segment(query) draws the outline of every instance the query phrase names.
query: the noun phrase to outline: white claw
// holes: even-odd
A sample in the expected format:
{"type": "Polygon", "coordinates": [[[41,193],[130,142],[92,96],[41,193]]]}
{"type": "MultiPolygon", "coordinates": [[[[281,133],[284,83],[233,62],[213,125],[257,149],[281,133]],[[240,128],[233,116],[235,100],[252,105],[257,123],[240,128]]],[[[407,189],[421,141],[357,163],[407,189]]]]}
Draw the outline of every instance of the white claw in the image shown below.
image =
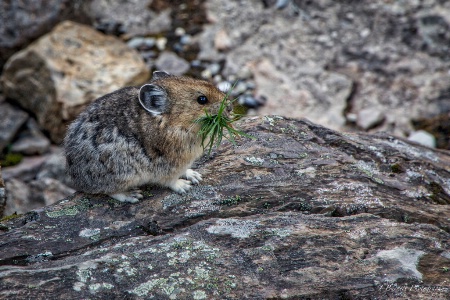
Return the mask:
{"type": "Polygon", "coordinates": [[[134,191],[126,192],[111,194],[109,194],[109,196],[121,202],[124,202],[135,203],[139,202],[140,201],[138,200],[143,198],[143,196],[138,189],[134,191]]]}
{"type": "Polygon", "coordinates": [[[172,184],[170,186],[171,189],[176,192],[182,194],[186,193],[192,186],[190,181],[182,179],[179,179],[172,184]]]}
{"type": "Polygon", "coordinates": [[[142,191],[138,189],[134,190],[133,189],[130,193],[132,197],[139,199],[142,199],[143,198],[142,191]]]}
{"type": "Polygon", "coordinates": [[[197,172],[192,170],[193,169],[187,169],[185,175],[183,176],[194,184],[198,184],[202,179],[202,178],[201,174],[197,172]]]}

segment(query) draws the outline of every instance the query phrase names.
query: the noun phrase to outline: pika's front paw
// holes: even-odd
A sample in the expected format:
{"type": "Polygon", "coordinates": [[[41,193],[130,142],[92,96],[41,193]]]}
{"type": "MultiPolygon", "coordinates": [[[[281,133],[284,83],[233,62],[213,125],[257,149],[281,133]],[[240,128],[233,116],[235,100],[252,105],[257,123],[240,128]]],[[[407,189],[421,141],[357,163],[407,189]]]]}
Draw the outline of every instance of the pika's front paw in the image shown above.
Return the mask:
{"type": "Polygon", "coordinates": [[[119,193],[114,194],[110,194],[109,196],[119,201],[124,202],[135,203],[139,202],[140,201],[138,200],[143,198],[143,196],[139,190],[134,190],[134,191],[119,193]]]}
{"type": "Polygon", "coordinates": [[[186,193],[192,186],[190,181],[182,179],[179,179],[169,187],[176,192],[182,194],[186,193]]]}
{"type": "Polygon", "coordinates": [[[198,184],[202,179],[202,178],[201,174],[197,172],[192,170],[193,169],[187,169],[185,175],[183,176],[194,184],[198,184]]]}

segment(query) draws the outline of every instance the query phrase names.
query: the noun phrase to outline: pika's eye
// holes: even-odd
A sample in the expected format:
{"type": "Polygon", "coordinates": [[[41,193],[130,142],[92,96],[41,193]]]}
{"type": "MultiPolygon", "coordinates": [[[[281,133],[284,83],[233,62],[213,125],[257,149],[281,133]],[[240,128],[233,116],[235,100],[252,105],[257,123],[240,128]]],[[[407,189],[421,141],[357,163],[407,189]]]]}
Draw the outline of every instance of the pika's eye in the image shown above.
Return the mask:
{"type": "Polygon", "coordinates": [[[203,95],[202,95],[197,98],[197,102],[202,105],[206,104],[208,101],[207,97],[203,95]]]}

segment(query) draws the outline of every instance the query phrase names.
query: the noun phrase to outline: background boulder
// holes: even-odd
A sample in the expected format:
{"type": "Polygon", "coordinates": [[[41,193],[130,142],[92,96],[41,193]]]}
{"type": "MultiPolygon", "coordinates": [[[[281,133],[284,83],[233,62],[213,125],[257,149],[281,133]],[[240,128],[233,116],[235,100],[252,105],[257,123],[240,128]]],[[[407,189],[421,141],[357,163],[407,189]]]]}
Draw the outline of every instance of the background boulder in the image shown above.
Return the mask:
{"type": "Polygon", "coordinates": [[[28,114],[22,110],[4,101],[4,99],[0,99],[0,109],[1,113],[0,124],[0,152],[2,151],[11,143],[15,136],[19,131],[22,125],[26,122],[28,118],[28,114]]]}
{"type": "Polygon", "coordinates": [[[267,105],[259,110],[260,114],[275,114],[293,117],[303,117],[335,129],[355,128],[374,131],[387,131],[400,136],[407,136],[414,129],[413,120],[432,118],[450,112],[450,59],[450,1],[411,2],[387,1],[362,1],[338,2],[330,0],[320,1],[276,1],[265,1],[255,0],[246,2],[209,0],[206,4],[208,18],[212,23],[207,25],[199,38],[201,60],[224,61],[224,76],[244,74],[250,69],[255,82],[256,93],[268,97],[267,105]],[[369,124],[359,121],[368,110],[378,117],[369,124]],[[215,41],[224,39],[226,35],[227,46],[223,47],[215,41]]]}
{"type": "Polygon", "coordinates": [[[50,2],[45,0],[23,0],[21,1],[0,1],[0,14],[2,21],[0,24],[0,70],[9,57],[28,45],[36,39],[52,30],[55,25],[64,20],[72,20],[84,23],[91,22],[85,13],[85,5],[83,0],[55,0],[50,2]]]}
{"type": "Polygon", "coordinates": [[[66,126],[79,114],[84,107],[96,98],[125,86],[137,85],[149,79],[149,71],[143,60],[136,51],[128,48],[126,44],[114,37],[102,34],[87,26],[78,24],[70,21],[66,21],[56,26],[52,31],[9,59],[4,68],[1,78],[4,94],[8,97],[14,99],[24,108],[34,113],[40,126],[48,132],[53,142],[60,143],[65,135],[66,126]]]}

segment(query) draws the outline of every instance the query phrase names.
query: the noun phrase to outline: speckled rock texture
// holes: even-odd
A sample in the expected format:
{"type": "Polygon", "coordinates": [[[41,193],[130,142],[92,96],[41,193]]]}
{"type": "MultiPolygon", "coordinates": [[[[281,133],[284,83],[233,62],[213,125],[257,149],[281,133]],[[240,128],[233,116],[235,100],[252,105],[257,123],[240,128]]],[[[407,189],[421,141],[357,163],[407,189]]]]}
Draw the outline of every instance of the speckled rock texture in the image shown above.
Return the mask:
{"type": "Polygon", "coordinates": [[[203,157],[198,163],[198,170],[206,179],[183,197],[168,190],[149,186],[144,188],[145,199],[137,204],[123,204],[105,196],[76,193],[57,203],[2,222],[0,240],[0,297],[6,298],[61,299],[107,298],[144,299],[448,299],[450,289],[450,152],[434,150],[386,135],[343,134],[304,120],[294,120],[273,116],[243,119],[240,126],[256,139],[239,139],[236,146],[226,142],[210,157],[203,157]]]}
{"type": "Polygon", "coordinates": [[[40,126],[48,132],[53,142],[60,143],[64,136],[66,127],[81,111],[88,104],[96,98],[125,86],[141,84],[149,79],[150,73],[141,56],[116,37],[104,35],[90,27],[69,21],[65,21],[59,24],[49,33],[33,43],[25,49],[13,55],[5,65],[1,78],[4,95],[15,100],[24,108],[34,113],[40,126]]]}
{"type": "Polygon", "coordinates": [[[289,117],[306,117],[317,123],[336,129],[341,129],[348,125],[355,126],[351,116],[363,110],[372,110],[379,120],[370,126],[360,126],[361,129],[373,131],[387,131],[399,136],[407,136],[413,129],[412,120],[433,117],[450,111],[450,59],[450,2],[441,0],[419,1],[335,1],[331,0],[313,1],[292,0],[282,1],[269,0],[235,1],[208,0],[206,5],[208,18],[212,22],[206,26],[200,39],[201,51],[198,57],[208,60],[225,60],[224,75],[238,75],[250,69],[256,85],[256,92],[269,98],[266,106],[260,110],[260,114],[277,114],[289,117]],[[226,47],[219,47],[215,40],[227,41],[226,47]],[[283,9],[275,2],[285,4],[283,9]]]}
{"type": "Polygon", "coordinates": [[[0,215],[3,215],[4,210],[6,202],[5,184],[4,183],[2,176],[2,172],[1,167],[0,165],[0,215]]]}

